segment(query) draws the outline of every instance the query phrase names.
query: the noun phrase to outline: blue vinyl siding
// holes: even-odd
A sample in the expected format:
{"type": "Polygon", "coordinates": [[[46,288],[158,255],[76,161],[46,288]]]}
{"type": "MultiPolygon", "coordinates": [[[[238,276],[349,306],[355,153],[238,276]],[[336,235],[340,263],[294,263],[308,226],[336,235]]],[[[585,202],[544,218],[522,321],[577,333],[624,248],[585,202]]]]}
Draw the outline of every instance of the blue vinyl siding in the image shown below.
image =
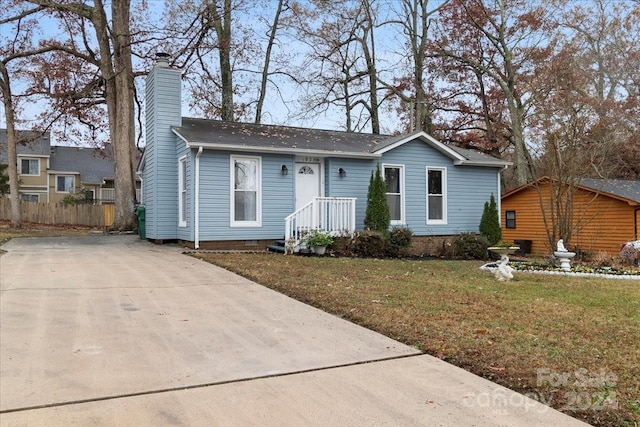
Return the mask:
{"type": "Polygon", "coordinates": [[[485,202],[489,201],[492,192],[498,201],[500,197],[499,188],[499,181],[497,169],[478,167],[458,167],[452,169],[457,173],[450,173],[448,177],[449,193],[448,197],[449,213],[449,227],[454,233],[469,232],[478,232],[485,202]]]}
{"type": "Polygon", "coordinates": [[[331,158],[326,160],[326,195],[337,197],[357,197],[356,206],[356,229],[363,229],[366,209],[369,180],[378,163],[405,165],[405,213],[406,225],[417,235],[440,235],[457,234],[463,232],[477,232],[485,201],[489,200],[491,193],[499,198],[499,169],[495,168],[464,166],[454,166],[452,160],[421,141],[407,143],[384,154],[380,160],[368,160],[331,158]],[[447,168],[447,224],[434,225],[426,223],[426,166],[447,168]],[[336,171],[341,167],[347,171],[347,176],[341,179],[336,171]]]}
{"type": "Polygon", "coordinates": [[[262,225],[258,227],[231,227],[230,208],[231,186],[230,158],[232,154],[245,156],[247,154],[212,151],[205,151],[200,160],[200,240],[239,240],[278,239],[284,236],[284,218],[294,211],[294,181],[295,175],[291,172],[294,168],[293,156],[266,155],[260,156],[262,160],[261,172],[262,184],[262,225]],[[282,175],[281,167],[284,163],[290,171],[288,175],[282,175]]]}
{"type": "Polygon", "coordinates": [[[450,158],[419,141],[412,141],[384,154],[381,163],[405,164],[405,192],[406,222],[416,235],[447,235],[465,232],[477,232],[485,201],[489,200],[491,193],[498,197],[498,169],[494,168],[465,166],[455,166],[450,158]],[[447,192],[447,224],[435,225],[426,223],[426,167],[439,167],[446,168],[447,192]]]}
{"type": "Polygon", "coordinates": [[[175,239],[178,220],[177,179],[176,138],[169,127],[181,125],[181,79],[174,76],[179,70],[164,68],[154,68],[146,80],[146,116],[145,181],[146,231],[147,238],[156,239],[175,239]]]}
{"type": "Polygon", "coordinates": [[[368,190],[371,174],[375,169],[378,161],[373,160],[331,158],[326,161],[326,168],[327,174],[325,191],[327,196],[336,197],[356,197],[356,229],[360,230],[364,229],[364,219],[366,211],[368,190]],[[338,174],[339,168],[343,168],[347,174],[344,178],[340,178],[338,174]]]}

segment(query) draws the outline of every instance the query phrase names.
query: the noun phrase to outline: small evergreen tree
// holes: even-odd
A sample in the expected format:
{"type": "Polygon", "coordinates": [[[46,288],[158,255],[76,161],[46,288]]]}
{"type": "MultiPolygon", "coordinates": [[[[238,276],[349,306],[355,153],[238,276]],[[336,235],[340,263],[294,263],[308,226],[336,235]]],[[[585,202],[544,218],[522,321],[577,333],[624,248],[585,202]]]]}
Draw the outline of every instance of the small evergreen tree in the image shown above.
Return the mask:
{"type": "Polygon", "coordinates": [[[485,202],[479,228],[480,233],[487,238],[489,245],[494,245],[500,241],[502,237],[498,211],[496,201],[492,192],[489,202],[485,202]]]}
{"type": "Polygon", "coordinates": [[[385,234],[387,233],[390,225],[390,215],[389,208],[386,196],[386,185],[381,173],[380,165],[378,164],[375,173],[372,171],[368,192],[367,205],[364,222],[366,228],[385,234]]]}

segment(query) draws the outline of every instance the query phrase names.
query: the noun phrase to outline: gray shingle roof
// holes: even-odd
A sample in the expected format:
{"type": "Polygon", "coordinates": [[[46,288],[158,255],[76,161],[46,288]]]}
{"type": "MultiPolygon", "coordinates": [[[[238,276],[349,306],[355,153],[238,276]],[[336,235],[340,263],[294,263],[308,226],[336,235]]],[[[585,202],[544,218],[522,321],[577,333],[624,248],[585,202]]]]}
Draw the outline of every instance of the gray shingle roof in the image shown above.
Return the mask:
{"type": "MultiPolygon", "coordinates": [[[[224,148],[236,147],[255,150],[262,149],[290,151],[312,151],[319,154],[352,155],[375,158],[380,156],[376,152],[406,140],[411,140],[414,134],[416,138],[424,138],[425,133],[417,132],[413,134],[396,136],[313,129],[282,126],[239,123],[205,119],[183,118],[182,126],[173,128],[174,132],[190,144],[198,145],[202,144],[224,148]]],[[[482,153],[451,146],[445,146],[437,141],[440,147],[447,147],[469,162],[486,166],[501,167],[509,163],[482,153]]]]}
{"type": "Polygon", "coordinates": [[[509,162],[491,156],[482,152],[458,147],[457,146],[449,145],[448,147],[455,151],[467,159],[467,161],[488,164],[493,164],[497,166],[503,166],[509,162]]]}
{"type": "Polygon", "coordinates": [[[205,143],[262,148],[313,150],[331,152],[351,152],[370,153],[382,141],[388,138],[388,136],[325,130],[280,126],[230,122],[214,120],[183,118],[182,126],[173,128],[182,138],[191,143],[205,143]]]}
{"type": "Polygon", "coordinates": [[[628,199],[640,203],[640,180],[630,180],[608,179],[597,179],[585,178],[580,181],[580,185],[600,192],[607,193],[628,199]]]}
{"type": "MultiPolygon", "coordinates": [[[[18,130],[18,137],[17,154],[32,155],[49,155],[50,149],[50,135],[48,132],[43,135],[35,132],[18,130]],[[31,141],[27,143],[23,141],[31,141]]],[[[0,163],[6,164],[8,159],[7,146],[7,129],[0,129],[0,163]]]]}
{"type": "Polygon", "coordinates": [[[50,169],[54,171],[78,172],[82,183],[87,184],[102,184],[106,178],[114,178],[114,164],[112,159],[110,146],[103,150],[95,148],[79,147],[53,146],[51,150],[50,165],[50,169]]]}

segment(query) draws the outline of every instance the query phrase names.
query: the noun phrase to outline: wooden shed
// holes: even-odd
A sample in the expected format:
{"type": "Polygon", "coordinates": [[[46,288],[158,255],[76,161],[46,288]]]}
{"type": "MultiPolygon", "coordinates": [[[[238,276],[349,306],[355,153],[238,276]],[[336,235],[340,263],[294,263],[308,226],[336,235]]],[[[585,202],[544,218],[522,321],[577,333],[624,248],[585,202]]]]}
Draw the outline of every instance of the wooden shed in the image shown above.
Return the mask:
{"type": "MultiPolygon", "coordinates": [[[[640,239],[640,180],[590,179],[583,179],[570,190],[573,194],[573,203],[563,205],[572,210],[572,235],[568,244],[568,248],[589,251],[594,254],[605,252],[611,255],[617,255],[623,242],[640,239]]],[[[531,242],[530,253],[537,255],[549,255],[553,250],[548,238],[547,227],[551,227],[551,216],[555,211],[549,207],[556,203],[563,204],[556,196],[559,182],[549,177],[544,177],[512,190],[501,197],[501,220],[503,240],[508,241],[522,240],[531,242]]]]}

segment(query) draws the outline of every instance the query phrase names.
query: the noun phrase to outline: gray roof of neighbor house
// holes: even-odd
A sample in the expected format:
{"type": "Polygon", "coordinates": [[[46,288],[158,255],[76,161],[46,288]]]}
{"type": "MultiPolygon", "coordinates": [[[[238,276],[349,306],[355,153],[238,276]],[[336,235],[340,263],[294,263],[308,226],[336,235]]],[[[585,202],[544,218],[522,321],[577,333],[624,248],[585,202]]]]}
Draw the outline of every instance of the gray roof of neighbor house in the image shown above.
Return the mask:
{"type": "Polygon", "coordinates": [[[463,162],[498,167],[504,166],[509,163],[480,152],[443,144],[421,132],[397,136],[302,128],[294,127],[231,122],[205,119],[182,118],[182,126],[173,128],[174,133],[191,145],[201,145],[209,148],[230,149],[244,149],[254,151],[280,151],[322,154],[332,154],[338,156],[353,156],[375,158],[380,156],[377,152],[392,145],[417,138],[428,139],[430,143],[437,144],[451,155],[455,152],[456,157],[463,162]]]}
{"type": "Polygon", "coordinates": [[[640,180],[601,179],[597,179],[585,178],[580,181],[579,185],[601,192],[610,194],[640,203],[640,180]]]}
{"type": "MultiPolygon", "coordinates": [[[[49,131],[43,134],[39,132],[18,130],[17,133],[18,139],[18,143],[16,148],[17,154],[28,155],[47,156],[50,152],[50,136],[49,131]]],[[[0,163],[6,164],[8,160],[7,144],[8,140],[7,135],[7,130],[3,128],[0,131],[0,163]]]]}
{"type": "Polygon", "coordinates": [[[80,174],[81,182],[85,184],[94,184],[98,185],[103,184],[105,179],[113,179],[114,175],[114,163],[112,159],[110,145],[103,149],[79,147],[55,146],[51,148],[50,167],[51,171],[70,172],[76,172],[80,174]]]}

